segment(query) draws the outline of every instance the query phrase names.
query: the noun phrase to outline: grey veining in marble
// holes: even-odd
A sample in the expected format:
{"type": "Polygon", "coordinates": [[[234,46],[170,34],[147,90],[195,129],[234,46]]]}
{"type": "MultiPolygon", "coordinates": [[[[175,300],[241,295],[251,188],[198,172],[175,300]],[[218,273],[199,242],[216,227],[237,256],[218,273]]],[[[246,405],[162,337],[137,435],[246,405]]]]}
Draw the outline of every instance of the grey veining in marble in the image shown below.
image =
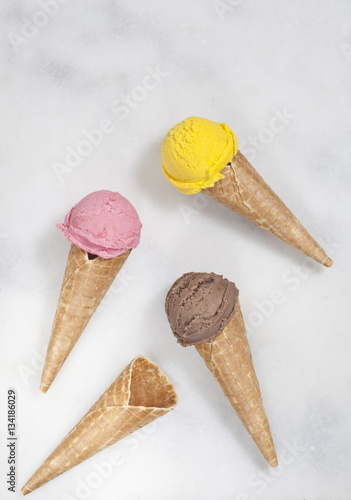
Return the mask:
{"type": "Polygon", "coordinates": [[[68,472],[32,494],[34,500],[152,500],[346,500],[350,498],[351,447],[350,354],[350,164],[351,5],[347,0],[318,2],[262,0],[180,0],[176,2],[101,0],[5,0],[0,7],[1,162],[0,275],[1,470],[0,499],[20,498],[20,487],[133,357],[142,353],[157,362],[176,386],[180,403],[175,411],[68,472]],[[203,195],[183,196],[163,177],[160,164],[160,143],[171,126],[191,114],[226,122],[236,133],[240,149],[332,257],[335,265],[327,270],[203,195]],[[254,361],[281,466],[270,471],[195,350],[176,345],[164,312],[165,293],[176,278],[188,270],[220,273],[237,283],[254,361]],[[141,243],[129,259],[46,396],[38,392],[41,371],[69,247],[55,226],[85,194],[98,189],[118,190],[136,206],[143,224],[141,243]],[[6,489],[6,389],[17,388],[18,464],[17,493],[6,489]]]}

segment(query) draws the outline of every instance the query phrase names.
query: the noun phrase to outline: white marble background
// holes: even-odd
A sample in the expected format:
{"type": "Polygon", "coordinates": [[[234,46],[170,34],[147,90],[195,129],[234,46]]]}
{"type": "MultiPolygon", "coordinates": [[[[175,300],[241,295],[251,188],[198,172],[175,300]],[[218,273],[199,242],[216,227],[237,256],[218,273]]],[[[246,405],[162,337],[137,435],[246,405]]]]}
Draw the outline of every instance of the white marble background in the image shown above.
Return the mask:
{"type": "Polygon", "coordinates": [[[349,1],[207,0],[164,2],[159,1],[55,0],[3,0],[0,9],[1,37],[1,217],[0,221],[1,275],[1,385],[0,498],[20,498],[20,487],[133,357],[140,353],[158,362],[176,386],[180,403],[175,411],[113,447],[120,455],[119,464],[109,466],[111,447],[32,494],[33,500],[177,500],[344,500],[351,498],[350,375],[350,134],[351,6],[349,1]],[[160,167],[160,144],[169,127],[191,114],[225,122],[236,132],[240,149],[335,260],[334,267],[327,270],[204,196],[181,195],[164,179],[160,167]],[[142,239],[46,396],[38,391],[43,355],[46,349],[69,246],[54,226],[82,196],[99,189],[118,190],[136,206],[143,224],[142,239]],[[269,469],[195,350],[178,347],[170,331],[164,311],[165,294],[174,280],[186,271],[215,271],[237,282],[255,364],[280,463],[278,470],[269,469]],[[15,387],[18,392],[18,483],[15,495],[6,491],[6,388],[15,387]],[[270,301],[275,289],[280,291],[280,304],[270,301]],[[102,476],[103,463],[109,473],[102,476]],[[95,129],[95,146],[90,142],[95,129]]]}

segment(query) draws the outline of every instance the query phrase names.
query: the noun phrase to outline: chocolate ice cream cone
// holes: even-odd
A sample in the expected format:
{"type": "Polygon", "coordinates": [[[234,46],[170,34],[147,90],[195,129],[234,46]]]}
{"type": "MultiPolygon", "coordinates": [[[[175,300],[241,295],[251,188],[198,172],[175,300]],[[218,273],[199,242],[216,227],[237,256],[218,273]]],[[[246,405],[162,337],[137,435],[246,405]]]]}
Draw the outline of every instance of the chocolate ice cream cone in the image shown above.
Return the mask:
{"type": "Polygon", "coordinates": [[[270,466],[274,467],[278,465],[276,453],[268,421],[263,404],[259,386],[252,360],[251,353],[247,338],[245,326],[240,307],[239,300],[237,300],[235,315],[219,336],[214,341],[195,345],[198,352],[202,357],[219,384],[223,392],[270,466]]]}
{"type": "Polygon", "coordinates": [[[238,298],[239,292],[234,283],[214,273],[208,273],[190,272],[183,275],[175,281],[168,292],[165,303],[166,313],[173,333],[182,347],[194,346],[202,357],[216,379],[225,395],[269,464],[273,467],[277,466],[277,458],[256,375],[254,369],[244,323],[238,298]]]}
{"type": "Polygon", "coordinates": [[[268,231],[283,241],[327,267],[332,266],[333,262],[324,251],[281,200],[267,184],[245,157],[239,150],[234,156],[229,164],[224,167],[220,172],[224,177],[217,181],[214,185],[203,190],[207,195],[262,228],[268,231]]]}
{"type": "Polygon", "coordinates": [[[28,481],[22,489],[24,496],[90,457],[168,412],[176,406],[177,398],[174,387],[156,364],[144,357],[138,355],[126,368],[54,451],[28,481]]]}
{"type": "Polygon", "coordinates": [[[131,249],[114,258],[106,259],[100,257],[90,258],[89,254],[74,244],[71,245],[62,286],[47,352],[40,387],[41,392],[47,392],[57,374],[111,285],[120,270],[130,254],[131,249]]]}

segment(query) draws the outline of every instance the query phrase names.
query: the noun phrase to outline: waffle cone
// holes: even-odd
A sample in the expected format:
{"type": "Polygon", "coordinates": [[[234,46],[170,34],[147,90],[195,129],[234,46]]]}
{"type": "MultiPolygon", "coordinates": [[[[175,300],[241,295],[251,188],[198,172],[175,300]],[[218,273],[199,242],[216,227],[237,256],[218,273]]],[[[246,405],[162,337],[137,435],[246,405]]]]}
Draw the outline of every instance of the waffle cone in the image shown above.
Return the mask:
{"type": "Polygon", "coordinates": [[[126,368],[54,451],[28,481],[22,489],[22,493],[26,495],[71,468],[168,412],[176,406],[177,398],[174,387],[156,364],[144,357],[138,355],[126,368]]]}
{"type": "Polygon", "coordinates": [[[328,268],[334,263],[270,187],[266,183],[245,157],[238,151],[229,164],[221,170],[222,178],[211,187],[204,190],[207,195],[262,228],[270,232],[277,237],[328,268]]]}
{"type": "Polygon", "coordinates": [[[276,453],[267,417],[264,408],[258,382],[253,365],[250,348],[248,342],[242,313],[238,301],[235,314],[231,321],[215,341],[195,345],[197,350],[216,379],[225,395],[268,463],[273,467],[278,465],[276,453]]]}
{"type": "Polygon", "coordinates": [[[41,392],[47,392],[54,379],[91,318],[132,250],[125,251],[122,255],[109,259],[99,257],[89,260],[87,252],[72,243],[68,259],[58,303],[46,356],[40,387],[41,392]]]}

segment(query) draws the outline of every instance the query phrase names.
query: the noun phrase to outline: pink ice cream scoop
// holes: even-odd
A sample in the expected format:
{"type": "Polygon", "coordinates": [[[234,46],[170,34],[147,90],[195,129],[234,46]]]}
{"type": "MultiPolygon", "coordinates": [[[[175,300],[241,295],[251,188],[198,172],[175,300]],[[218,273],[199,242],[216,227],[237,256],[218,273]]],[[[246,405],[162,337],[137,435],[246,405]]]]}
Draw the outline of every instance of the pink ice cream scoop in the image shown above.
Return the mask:
{"type": "Polygon", "coordinates": [[[121,255],[129,249],[137,248],[140,240],[141,223],[134,207],[129,201],[117,192],[102,190],[90,194],[85,197],[76,205],[71,210],[67,215],[63,224],[57,224],[57,226],[62,232],[65,238],[87,252],[106,259],[112,258],[121,255]]]}

